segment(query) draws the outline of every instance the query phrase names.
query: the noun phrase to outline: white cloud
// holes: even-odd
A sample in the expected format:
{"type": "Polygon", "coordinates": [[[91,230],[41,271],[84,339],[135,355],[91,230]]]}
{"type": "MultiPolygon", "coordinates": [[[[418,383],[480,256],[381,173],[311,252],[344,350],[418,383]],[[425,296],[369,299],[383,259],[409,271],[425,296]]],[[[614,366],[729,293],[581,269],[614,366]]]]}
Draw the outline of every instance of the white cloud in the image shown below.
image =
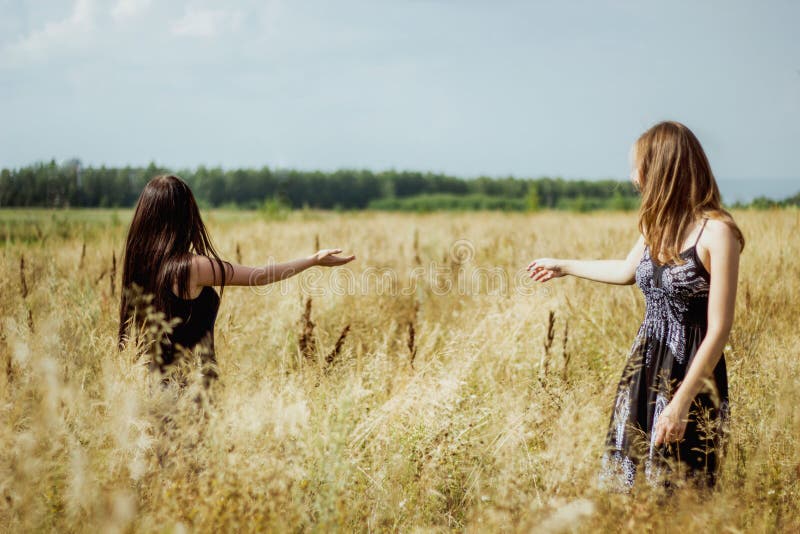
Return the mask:
{"type": "Polygon", "coordinates": [[[7,46],[3,51],[3,55],[12,61],[17,61],[21,62],[45,58],[55,51],[78,46],[86,42],[94,26],[96,10],[94,0],[76,0],[69,16],[64,19],[47,23],[40,29],[32,32],[18,41],[7,46]]]}
{"type": "Polygon", "coordinates": [[[214,9],[201,9],[187,8],[182,18],[175,22],[172,27],[172,33],[179,36],[198,37],[212,37],[218,34],[237,29],[241,24],[243,17],[241,12],[236,10],[214,9]]]}
{"type": "Polygon", "coordinates": [[[151,3],[151,0],[118,0],[118,1],[111,10],[111,15],[114,20],[118,22],[137,16],[147,10],[151,3]]]}

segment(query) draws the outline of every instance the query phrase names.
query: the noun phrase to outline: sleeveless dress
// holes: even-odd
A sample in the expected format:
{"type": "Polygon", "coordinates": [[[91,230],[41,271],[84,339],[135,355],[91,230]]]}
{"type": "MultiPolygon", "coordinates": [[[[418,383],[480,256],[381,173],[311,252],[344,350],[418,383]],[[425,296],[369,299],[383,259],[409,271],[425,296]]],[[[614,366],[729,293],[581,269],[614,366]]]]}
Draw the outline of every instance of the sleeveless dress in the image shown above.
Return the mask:
{"type": "Polygon", "coordinates": [[[217,292],[210,286],[204,286],[198,296],[193,299],[184,299],[175,295],[172,291],[168,291],[171,318],[180,318],[180,322],[175,326],[172,333],[168,335],[162,344],[161,362],[158,367],[163,372],[180,357],[183,351],[197,350],[204,368],[203,373],[206,383],[217,377],[214,343],[214,327],[220,302],[220,298],[217,292]]]}
{"type": "Polygon", "coordinates": [[[600,485],[611,490],[628,491],[633,487],[637,472],[642,470],[646,481],[653,487],[669,487],[677,475],[707,486],[713,486],[726,431],[729,412],[727,374],[724,353],[714,369],[712,380],[714,387],[698,395],[693,401],[683,441],[655,447],[653,430],[661,413],[684,378],[706,333],[710,275],[700,261],[696,248],[706,224],[706,218],[694,245],[680,253],[685,262],[682,266],[671,263],[659,265],[654,261],[647,246],[635,274],[636,282],[644,294],[646,308],[644,320],[639,328],[617,390],[606,440],[606,449],[601,460],[600,485]]]}

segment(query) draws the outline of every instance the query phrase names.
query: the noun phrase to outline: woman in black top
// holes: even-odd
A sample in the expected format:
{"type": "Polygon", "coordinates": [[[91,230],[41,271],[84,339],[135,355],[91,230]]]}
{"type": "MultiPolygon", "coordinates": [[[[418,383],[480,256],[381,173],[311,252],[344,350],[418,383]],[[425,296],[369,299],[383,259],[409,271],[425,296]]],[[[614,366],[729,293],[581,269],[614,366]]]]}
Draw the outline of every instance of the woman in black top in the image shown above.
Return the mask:
{"type": "Polygon", "coordinates": [[[174,324],[173,331],[157,339],[145,337],[151,357],[151,368],[164,371],[175,362],[181,351],[197,349],[204,364],[204,374],[207,379],[216,377],[214,346],[214,325],[221,297],[211,286],[220,286],[220,294],[226,285],[241,286],[265,285],[291,277],[313,266],[340,266],[352,261],[354,256],[340,257],[341,249],[322,250],[308,257],[258,268],[231,264],[221,259],[212,245],[192,192],[184,181],[173,175],[161,175],[154,178],[146,185],[139,198],[127,238],[123,267],[123,288],[120,306],[120,320],[118,338],[120,349],[126,345],[133,322],[140,332],[151,333],[153,313],[162,313],[165,320],[174,324]]]}

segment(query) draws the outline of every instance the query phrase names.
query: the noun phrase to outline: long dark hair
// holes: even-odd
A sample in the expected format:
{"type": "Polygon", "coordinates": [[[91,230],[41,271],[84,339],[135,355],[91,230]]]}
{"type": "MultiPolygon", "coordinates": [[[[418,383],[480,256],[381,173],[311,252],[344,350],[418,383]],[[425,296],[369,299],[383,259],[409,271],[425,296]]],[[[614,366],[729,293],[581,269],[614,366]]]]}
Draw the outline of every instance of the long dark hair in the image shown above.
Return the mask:
{"type": "Polygon", "coordinates": [[[133,310],[132,293],[134,284],[145,294],[152,294],[152,304],[155,310],[165,313],[167,319],[171,318],[169,293],[173,293],[173,286],[177,286],[179,297],[189,298],[189,281],[190,269],[193,253],[211,258],[215,284],[219,267],[221,292],[225,289],[225,266],[212,244],[191,190],[183,180],[174,175],[159,175],[150,180],[139,197],[127,237],[124,256],[118,339],[120,350],[124,347],[132,320],[141,320],[133,310]]]}

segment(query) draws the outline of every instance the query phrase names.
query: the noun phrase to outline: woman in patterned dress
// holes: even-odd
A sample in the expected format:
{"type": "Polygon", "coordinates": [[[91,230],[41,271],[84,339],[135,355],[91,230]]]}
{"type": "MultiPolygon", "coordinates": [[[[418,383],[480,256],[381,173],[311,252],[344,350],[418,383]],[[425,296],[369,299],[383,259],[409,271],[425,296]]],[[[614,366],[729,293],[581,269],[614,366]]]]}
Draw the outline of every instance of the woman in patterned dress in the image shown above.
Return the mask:
{"type": "Polygon", "coordinates": [[[633,487],[638,472],[654,486],[668,486],[686,478],[704,486],[714,486],[729,413],[727,374],[723,350],[733,323],[740,254],[745,240],[731,215],[722,208],[719,190],[704,152],[694,133],[678,122],[661,122],[641,135],[632,149],[632,180],[642,196],[638,225],[641,235],[625,260],[574,260],[539,258],[527,267],[535,281],[543,282],[566,275],[613,284],[627,285],[637,283],[644,295],[646,310],[616,392],[599,475],[604,486],[626,491],[633,487]]]}

